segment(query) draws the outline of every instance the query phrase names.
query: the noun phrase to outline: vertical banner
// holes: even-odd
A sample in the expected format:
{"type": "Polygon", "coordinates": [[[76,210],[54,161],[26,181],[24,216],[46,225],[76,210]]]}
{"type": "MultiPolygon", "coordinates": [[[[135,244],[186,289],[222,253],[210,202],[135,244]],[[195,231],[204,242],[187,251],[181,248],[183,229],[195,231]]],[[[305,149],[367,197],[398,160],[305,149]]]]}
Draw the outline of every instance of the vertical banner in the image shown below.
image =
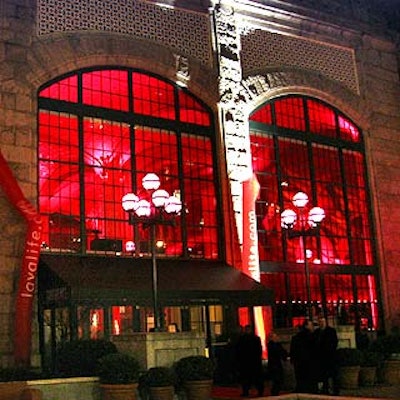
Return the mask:
{"type": "MultiPolygon", "coordinates": [[[[256,208],[255,204],[259,195],[260,187],[258,180],[254,173],[253,173],[250,179],[242,183],[243,191],[243,234],[242,257],[242,271],[249,276],[258,282],[260,282],[260,268],[259,263],[258,240],[256,208]]],[[[262,340],[263,346],[263,354],[266,355],[266,334],[263,315],[263,307],[259,306],[260,307],[254,307],[254,316],[256,332],[262,340]]]]}
{"type": "Polygon", "coordinates": [[[251,178],[242,183],[243,191],[243,234],[242,257],[242,271],[249,276],[258,282],[260,282],[260,271],[259,262],[258,243],[257,220],[256,216],[255,203],[259,195],[260,186],[255,174],[252,174],[251,178]]]}
{"type": "Polygon", "coordinates": [[[15,309],[14,348],[14,357],[16,366],[30,366],[31,342],[31,327],[33,303],[36,285],[36,278],[40,251],[42,228],[42,223],[40,215],[37,211],[24,196],[9,166],[0,151],[0,186],[10,202],[14,207],[23,217],[27,223],[27,230],[17,295],[15,309]]]}

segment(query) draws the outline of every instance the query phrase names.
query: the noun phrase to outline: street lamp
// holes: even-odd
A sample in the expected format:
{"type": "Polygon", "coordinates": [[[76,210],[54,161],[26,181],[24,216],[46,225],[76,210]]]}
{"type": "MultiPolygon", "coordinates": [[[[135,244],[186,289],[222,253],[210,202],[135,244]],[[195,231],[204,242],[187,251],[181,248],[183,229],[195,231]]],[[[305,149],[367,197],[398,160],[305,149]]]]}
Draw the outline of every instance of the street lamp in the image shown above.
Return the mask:
{"type": "Polygon", "coordinates": [[[298,192],[293,196],[292,201],[293,205],[297,208],[297,212],[291,209],[285,209],[281,214],[281,227],[287,231],[289,238],[298,237],[302,238],[303,257],[306,279],[307,301],[307,310],[308,318],[312,319],[311,295],[309,266],[307,259],[307,242],[306,238],[316,234],[321,223],[325,217],[325,211],[320,207],[314,207],[309,210],[306,207],[309,200],[307,194],[303,192],[298,192]]]}
{"type": "Polygon", "coordinates": [[[143,228],[150,228],[150,233],[152,268],[152,289],[154,316],[154,327],[155,331],[159,331],[161,327],[160,311],[158,301],[158,281],[156,251],[156,225],[174,225],[175,221],[173,217],[179,215],[182,208],[182,204],[179,198],[175,196],[170,196],[168,192],[160,188],[160,179],[155,173],[149,173],[142,178],[142,185],[146,192],[148,198],[141,198],[134,193],[128,193],[122,197],[122,207],[129,215],[129,225],[135,225],[142,224],[143,228]]]}

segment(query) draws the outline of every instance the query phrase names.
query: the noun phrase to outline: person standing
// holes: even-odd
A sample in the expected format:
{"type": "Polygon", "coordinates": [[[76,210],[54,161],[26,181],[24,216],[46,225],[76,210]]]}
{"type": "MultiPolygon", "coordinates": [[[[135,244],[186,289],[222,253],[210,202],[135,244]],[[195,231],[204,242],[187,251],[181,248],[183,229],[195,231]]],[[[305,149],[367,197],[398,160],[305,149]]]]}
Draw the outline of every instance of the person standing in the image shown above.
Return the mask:
{"type": "Polygon", "coordinates": [[[320,374],[319,377],[319,381],[322,381],[322,394],[329,394],[329,380],[332,379],[332,390],[334,395],[339,395],[339,389],[337,373],[336,355],[336,351],[338,344],[338,339],[336,329],[328,325],[325,317],[321,316],[319,319],[319,327],[315,331],[316,347],[318,358],[318,366],[320,374]]]}
{"type": "Polygon", "coordinates": [[[271,391],[271,396],[278,396],[281,390],[283,384],[284,378],[284,371],[282,362],[288,358],[288,353],[283,347],[276,332],[271,332],[269,341],[267,346],[268,354],[268,375],[272,382],[271,391]]]}
{"type": "Polygon", "coordinates": [[[252,385],[256,386],[258,396],[263,396],[264,390],[264,381],[262,367],[262,346],[260,337],[253,332],[251,325],[246,325],[243,333],[239,338],[237,342],[237,359],[239,371],[239,377],[242,388],[242,397],[248,397],[252,385]]]}
{"type": "Polygon", "coordinates": [[[314,333],[314,326],[312,320],[305,320],[302,325],[298,333],[295,334],[292,338],[290,346],[290,359],[294,369],[296,383],[295,392],[300,393],[317,393],[316,359],[316,353],[314,333]]]}

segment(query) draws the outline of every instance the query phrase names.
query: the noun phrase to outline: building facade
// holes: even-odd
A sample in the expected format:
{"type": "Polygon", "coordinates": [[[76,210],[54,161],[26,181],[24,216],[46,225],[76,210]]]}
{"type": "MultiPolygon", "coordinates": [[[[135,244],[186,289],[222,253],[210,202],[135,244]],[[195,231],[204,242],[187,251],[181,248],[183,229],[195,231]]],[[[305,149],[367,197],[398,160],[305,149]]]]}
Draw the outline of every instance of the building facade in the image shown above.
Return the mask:
{"type": "Polygon", "coordinates": [[[204,332],[210,342],[231,333],[235,324],[256,321],[261,333],[275,328],[292,328],[307,317],[324,313],[332,325],[351,324],[357,329],[390,330],[400,325],[400,279],[397,243],[397,191],[400,118],[399,37],[381,10],[355,2],[274,1],[87,1],[19,0],[1,3],[0,141],[2,158],[0,212],[3,227],[0,237],[2,327],[0,345],[3,365],[48,360],[57,342],[79,337],[108,337],[130,331],[148,331],[156,324],[152,309],[150,261],[157,252],[162,325],[204,332]],[[162,187],[184,204],[174,226],[159,224],[153,237],[143,224],[129,224],[120,200],[127,192],[141,193],[141,180],[150,172],[158,174],[162,187]],[[281,225],[282,211],[289,208],[297,212],[298,221],[291,235],[281,225]],[[325,210],[325,218],[315,231],[304,213],[316,205],[325,210]],[[296,210],[291,201],[297,192],[308,194],[309,207],[296,210]]]}

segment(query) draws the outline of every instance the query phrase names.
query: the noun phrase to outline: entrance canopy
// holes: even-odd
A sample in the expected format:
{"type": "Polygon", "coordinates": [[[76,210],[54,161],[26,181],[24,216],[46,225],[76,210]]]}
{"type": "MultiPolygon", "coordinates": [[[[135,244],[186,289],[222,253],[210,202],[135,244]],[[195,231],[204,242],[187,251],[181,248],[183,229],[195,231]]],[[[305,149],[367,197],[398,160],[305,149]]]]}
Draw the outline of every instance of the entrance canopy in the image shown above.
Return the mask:
{"type": "MultiPolygon", "coordinates": [[[[66,303],[102,305],[122,305],[127,304],[145,306],[152,306],[152,266],[151,259],[139,258],[64,255],[42,254],[40,258],[39,279],[40,303],[45,306],[66,303]]],[[[268,305],[272,304],[273,296],[272,291],[236,269],[221,262],[198,260],[175,260],[162,258],[157,260],[158,274],[158,295],[160,304],[164,306],[177,306],[201,304],[226,304],[240,306],[249,306],[268,305]]]]}

